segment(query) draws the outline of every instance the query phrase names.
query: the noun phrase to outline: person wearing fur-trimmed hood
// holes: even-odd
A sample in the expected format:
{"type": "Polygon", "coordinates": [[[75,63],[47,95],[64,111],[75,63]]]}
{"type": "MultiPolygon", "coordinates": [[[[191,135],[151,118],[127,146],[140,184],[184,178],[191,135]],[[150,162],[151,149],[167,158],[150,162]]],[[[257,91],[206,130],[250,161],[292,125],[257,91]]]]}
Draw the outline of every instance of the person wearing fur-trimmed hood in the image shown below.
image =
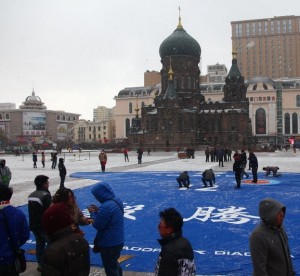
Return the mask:
{"type": "Polygon", "coordinates": [[[261,219],[261,223],[255,228],[251,235],[249,240],[250,244],[250,249],[253,267],[253,276],[275,275],[278,276],[290,276],[295,275],[291,258],[287,234],[283,226],[283,222],[287,208],[282,203],[270,198],[266,198],[261,201],[259,205],[259,215],[261,219]]]}

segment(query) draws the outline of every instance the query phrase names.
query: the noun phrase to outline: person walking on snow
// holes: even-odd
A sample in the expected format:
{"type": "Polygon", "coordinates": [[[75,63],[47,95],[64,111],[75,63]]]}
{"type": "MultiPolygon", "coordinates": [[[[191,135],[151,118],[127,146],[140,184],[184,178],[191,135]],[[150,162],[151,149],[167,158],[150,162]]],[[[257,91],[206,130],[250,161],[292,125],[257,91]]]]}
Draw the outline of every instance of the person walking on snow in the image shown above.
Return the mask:
{"type": "Polygon", "coordinates": [[[101,168],[102,172],[105,172],[105,168],[107,161],[107,156],[104,150],[102,150],[99,155],[98,157],[101,165],[101,168]]]}
{"type": "Polygon", "coordinates": [[[33,168],[37,168],[37,164],[36,166],[37,160],[37,156],[36,152],[33,152],[32,155],[33,164],[33,168]]]}
{"type": "Polygon", "coordinates": [[[128,161],[129,162],[128,152],[127,148],[124,148],[123,151],[124,156],[125,160],[125,162],[128,161]]]}
{"type": "Polygon", "coordinates": [[[41,162],[44,169],[45,167],[45,153],[43,150],[41,153],[41,162]]]}
{"type": "Polygon", "coordinates": [[[58,163],[59,175],[61,180],[60,181],[60,188],[64,188],[64,184],[66,175],[67,173],[66,168],[64,164],[64,160],[63,158],[59,158],[59,165],[58,163]]]}
{"type": "Polygon", "coordinates": [[[0,182],[1,182],[6,185],[9,186],[12,176],[12,174],[8,166],[6,166],[6,160],[4,159],[3,158],[0,162],[0,175],[1,177],[0,182]]]}

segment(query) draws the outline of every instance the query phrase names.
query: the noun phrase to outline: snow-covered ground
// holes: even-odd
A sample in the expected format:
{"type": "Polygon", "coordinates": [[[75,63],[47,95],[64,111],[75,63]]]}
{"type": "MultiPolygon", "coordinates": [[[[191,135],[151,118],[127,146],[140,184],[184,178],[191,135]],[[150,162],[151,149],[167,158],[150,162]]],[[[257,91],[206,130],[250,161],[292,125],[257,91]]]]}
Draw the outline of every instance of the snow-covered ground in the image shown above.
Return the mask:
{"type": "MultiPolygon", "coordinates": [[[[137,157],[135,152],[129,152],[129,158],[130,162],[125,162],[123,154],[119,153],[108,153],[108,160],[106,168],[107,172],[120,171],[178,171],[178,173],[185,170],[190,171],[202,171],[208,168],[212,168],[216,171],[232,171],[232,161],[224,162],[224,167],[219,167],[217,162],[205,162],[204,151],[197,151],[195,154],[195,159],[179,159],[176,152],[152,152],[150,156],[145,152],[143,156],[143,164],[137,165],[137,157]]],[[[5,159],[7,166],[12,170],[12,178],[10,186],[14,188],[14,194],[12,200],[12,205],[17,206],[27,204],[27,197],[35,188],[33,181],[36,175],[43,174],[48,176],[50,181],[50,190],[52,194],[58,189],[60,180],[58,169],[51,169],[50,152],[46,152],[46,165],[43,169],[40,160],[40,155],[38,155],[37,169],[33,169],[32,155],[25,155],[17,156],[0,154],[0,159],[5,159]]],[[[298,166],[300,159],[300,152],[295,153],[291,150],[287,151],[256,153],[259,164],[259,172],[261,172],[263,167],[275,165],[280,168],[279,173],[300,172],[300,167],[298,166]]],[[[101,171],[98,156],[99,152],[84,152],[81,153],[77,152],[63,152],[57,158],[64,157],[68,175],[75,172],[82,172],[101,171]]],[[[96,183],[94,180],[84,179],[79,179],[67,177],[64,185],[69,188],[75,189],[96,183]]]]}

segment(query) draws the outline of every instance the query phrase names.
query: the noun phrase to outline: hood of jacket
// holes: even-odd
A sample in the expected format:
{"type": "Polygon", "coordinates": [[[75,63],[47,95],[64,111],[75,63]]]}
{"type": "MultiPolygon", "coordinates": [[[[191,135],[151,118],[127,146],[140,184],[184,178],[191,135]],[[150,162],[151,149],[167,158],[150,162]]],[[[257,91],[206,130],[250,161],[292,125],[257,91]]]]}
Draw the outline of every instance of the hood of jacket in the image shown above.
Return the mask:
{"type": "Polygon", "coordinates": [[[91,192],[100,203],[102,203],[113,198],[115,198],[115,195],[112,189],[108,183],[104,182],[97,184],[92,188],[91,192]]]}
{"type": "Polygon", "coordinates": [[[277,225],[276,218],[277,214],[281,211],[283,211],[285,215],[286,208],[283,204],[275,200],[270,198],[266,198],[261,201],[259,205],[259,215],[262,221],[269,227],[276,227],[277,225]]]}

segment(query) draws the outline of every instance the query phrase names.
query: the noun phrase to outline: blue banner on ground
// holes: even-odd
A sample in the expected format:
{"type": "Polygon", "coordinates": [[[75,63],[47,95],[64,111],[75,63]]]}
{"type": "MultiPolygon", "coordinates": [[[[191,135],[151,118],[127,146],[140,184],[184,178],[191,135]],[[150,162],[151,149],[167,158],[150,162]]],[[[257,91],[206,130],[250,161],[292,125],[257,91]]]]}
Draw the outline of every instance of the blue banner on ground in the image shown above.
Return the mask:
{"type": "MultiPolygon", "coordinates": [[[[184,217],[183,235],[189,239],[194,249],[197,268],[197,274],[214,275],[251,275],[252,268],[248,242],[249,236],[256,225],[260,220],[258,216],[258,204],[263,198],[270,197],[282,202],[287,208],[284,224],[289,237],[289,242],[295,270],[300,273],[300,213],[300,174],[283,173],[280,177],[265,176],[260,173],[258,184],[252,183],[250,178],[242,181],[241,189],[235,189],[235,180],[232,172],[217,173],[215,187],[202,188],[201,172],[189,172],[191,180],[191,185],[189,189],[179,189],[176,179],[180,172],[154,172],[90,173],[80,172],[72,174],[73,177],[96,180],[109,183],[117,196],[123,200],[125,207],[125,235],[126,241],[122,254],[132,258],[122,262],[123,269],[129,271],[153,272],[160,248],[157,240],[159,236],[157,229],[159,218],[159,211],[174,206],[184,217]]],[[[80,208],[85,212],[87,207],[91,204],[99,205],[90,192],[92,186],[74,190],[80,208]]],[[[84,226],[85,237],[91,245],[96,232],[92,226],[84,226]]],[[[91,252],[91,265],[101,265],[100,255],[91,252]]],[[[31,235],[32,239],[26,244],[25,249],[34,249],[34,239],[31,235]]],[[[28,254],[26,259],[35,261],[35,256],[28,254]]],[[[27,206],[22,206],[21,209],[27,214],[27,206]]]]}

